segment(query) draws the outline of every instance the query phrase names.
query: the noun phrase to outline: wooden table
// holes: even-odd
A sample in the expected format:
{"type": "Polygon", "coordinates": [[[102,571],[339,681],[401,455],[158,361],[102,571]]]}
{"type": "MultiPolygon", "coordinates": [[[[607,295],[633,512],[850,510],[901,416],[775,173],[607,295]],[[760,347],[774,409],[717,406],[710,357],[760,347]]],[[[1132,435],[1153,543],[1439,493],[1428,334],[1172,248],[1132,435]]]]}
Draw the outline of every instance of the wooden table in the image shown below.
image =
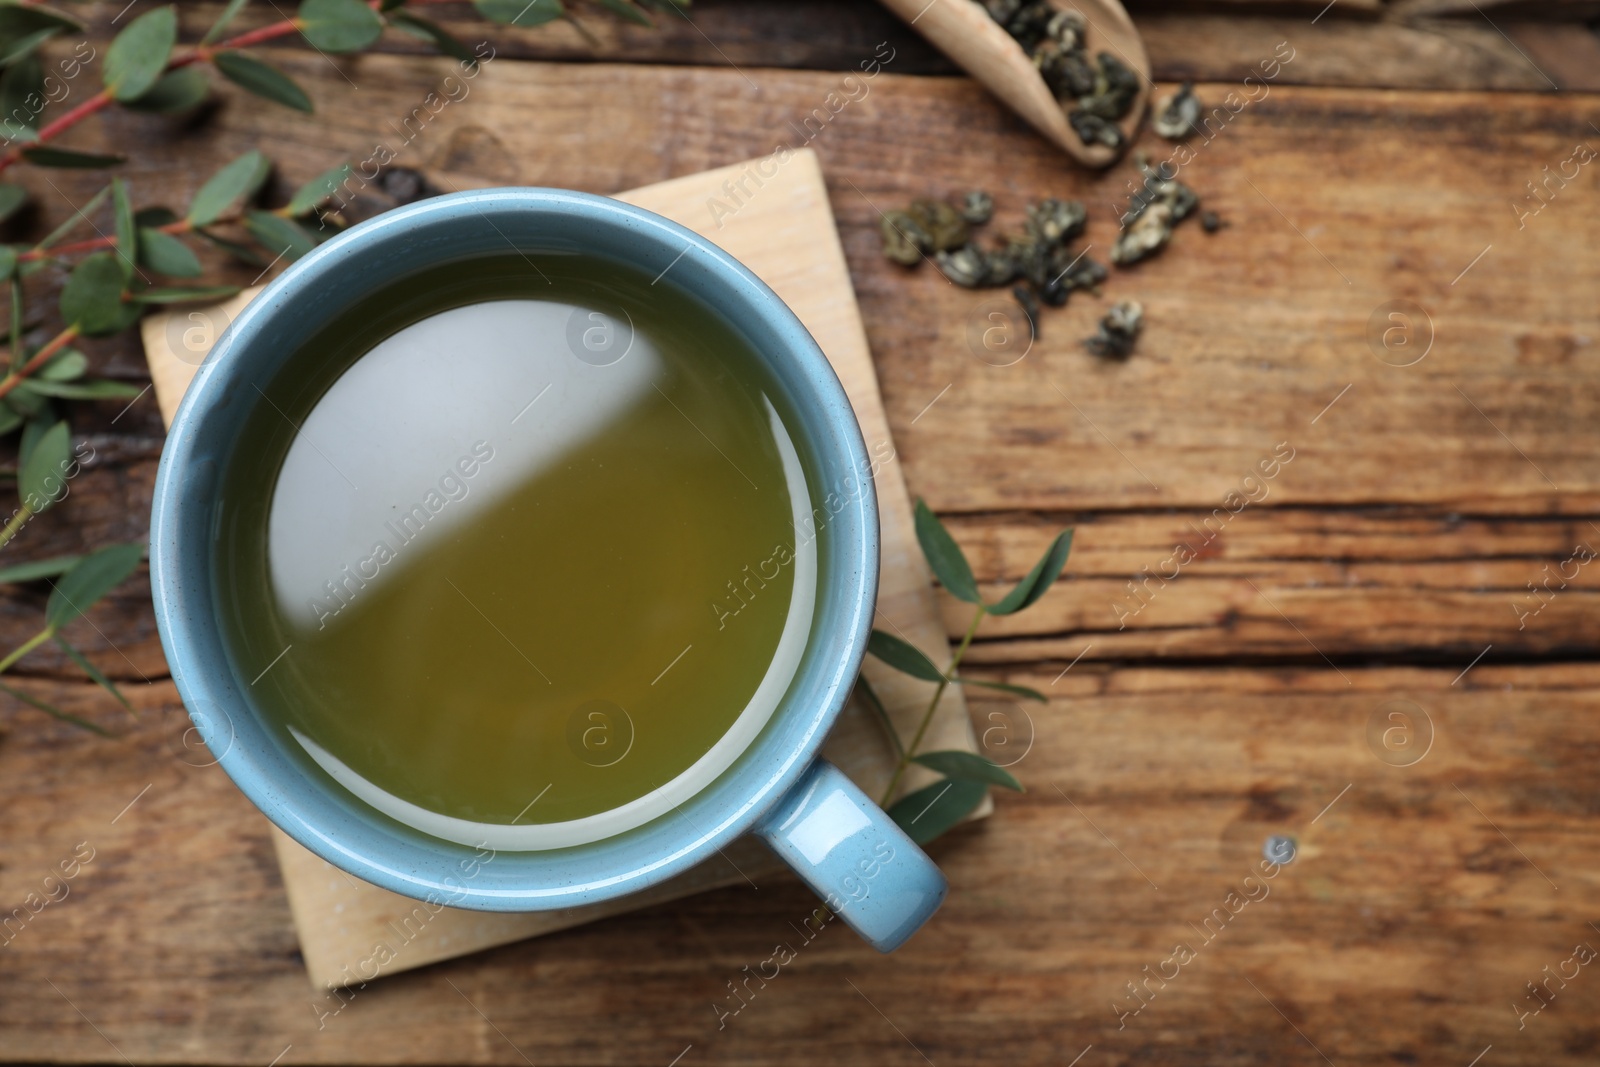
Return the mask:
{"type": "MultiPolygon", "coordinates": [[[[93,858],[0,952],[0,1058],[105,1062],[726,1063],[1592,1064],[1600,1054],[1600,972],[1581,961],[1600,940],[1600,676],[1596,572],[1568,561],[1600,541],[1600,379],[1595,375],[1600,204],[1589,165],[1530,216],[1525,185],[1599,139],[1593,6],[1360,0],[1134,11],[1162,82],[1191,77],[1217,103],[1284,40],[1296,53],[1269,91],[1200,148],[1182,176],[1230,225],[1213,237],[1186,223],[1164,256],[1111,278],[1105,296],[1143,301],[1148,329],[1126,364],[1100,363],[1079,347],[1103,305],[1084,295],[1044,317],[1039,341],[1021,364],[994,368],[970,354],[966,332],[982,295],[880,258],[876,208],[985,185],[1005,226],[1042,195],[1084,198],[1100,257],[1131,170],[1082,174],[876,8],[817,0],[703,0],[686,21],[647,32],[593,18],[594,50],[565,27],[510,33],[453,15],[444,20],[499,50],[468,97],[403,130],[447,65],[387,42],[379,54],[334,61],[292,46],[271,53],[317,100],[313,119],[221,91],[222,104],[198,126],[117,112],[77,130],[71,143],[134,152],[125,169],[139,203],[182,202],[219,163],[258,144],[278,160],[280,190],[384,142],[439,190],[470,178],[613,191],[768,152],[886,40],[896,56],[816,137],[910,488],[946,517],[992,589],[1016,580],[1059,525],[1079,530],[1068,577],[1029,613],[988,626],[971,657],[984,674],[1046,689],[1047,708],[974,701],[977,727],[1028,752],[1014,768],[1029,791],[997,795],[997,814],[932,846],[954,887],[944,911],[904,951],[883,958],[831,927],[720,1030],[713,1007],[814,905],[792,881],[730,889],[374,983],[339,1001],[307,986],[264,821],[196,748],[161,657],[142,574],[73,629],[93,659],[128,685],[140,718],[126,718],[69,664],[40,650],[15,673],[29,690],[119,731],[103,741],[8,702],[0,748],[0,909],[15,906],[83,842],[93,858]],[[1150,574],[1208,517],[1220,532],[1165,585],[1150,574]],[[1298,855],[1269,882],[1245,882],[1272,834],[1293,837],[1298,855]],[[1411,349],[1378,344],[1394,301],[1408,301],[1411,349]],[[1275,449],[1294,458],[1253,489],[1243,480],[1275,449]]],[[[21,560],[144,535],[162,432],[148,397],[117,419],[115,404],[77,406],[73,423],[98,456],[63,505],[28,528],[12,549],[21,560]]],[[[45,205],[28,230],[51,226],[98,186],[97,175],[17,169],[45,205]]],[[[0,605],[6,648],[33,632],[41,598],[13,589],[0,605]]],[[[91,346],[108,375],[140,381],[143,360],[127,338],[91,346]]],[[[396,180],[373,184],[359,212],[391,207],[396,180]]],[[[199,4],[183,16],[191,41],[217,8],[199,4]]],[[[98,7],[101,43],[117,5],[98,7]]]]}

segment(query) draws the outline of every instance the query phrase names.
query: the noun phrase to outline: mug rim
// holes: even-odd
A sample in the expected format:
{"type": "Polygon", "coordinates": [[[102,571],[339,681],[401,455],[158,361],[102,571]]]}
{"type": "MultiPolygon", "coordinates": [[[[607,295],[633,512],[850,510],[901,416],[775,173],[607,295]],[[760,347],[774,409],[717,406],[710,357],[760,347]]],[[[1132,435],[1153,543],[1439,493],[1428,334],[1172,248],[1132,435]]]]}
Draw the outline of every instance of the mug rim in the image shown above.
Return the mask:
{"type": "MultiPolygon", "coordinates": [[[[329,863],[382,888],[408,896],[478,910],[523,911],[573,907],[634,893],[690,868],[748,831],[806,773],[843,708],[864,658],[878,586],[879,522],[871,461],[850,401],[826,356],[792,310],[750,270],[702,235],[648,210],[595,194],[539,187],[506,187],[448,194],[400,207],[343,231],[295,262],[257,294],[219,337],[189,384],[170,426],[154,485],[150,533],[150,574],[158,632],[176,687],[216,761],[257,808],[290,837],[329,863]],[[195,518],[215,515],[214,495],[194,491],[193,476],[202,465],[225,466],[237,439],[238,420],[225,427],[206,415],[247,383],[265,334],[295,312],[296,296],[335,284],[334,275],[431,226],[459,226],[480,215],[499,233],[491,214],[530,220],[561,218],[610,229],[612,238],[640,254],[623,256],[636,266],[663,248],[703,274],[702,284],[739,301],[763,336],[750,338],[770,367],[787,362],[796,372],[785,381],[799,419],[811,429],[811,450],[834,450],[832,457],[814,457],[817,466],[849,467],[861,481],[853,503],[831,519],[838,548],[818,572],[820,599],[800,668],[768,725],[732,764],[676,810],[690,823],[686,830],[669,814],[610,838],[556,850],[494,853],[528,874],[541,857],[581,866],[585,853],[604,855],[628,869],[563,884],[520,888],[498,870],[483,883],[464,885],[437,872],[464,848],[415,830],[395,834],[383,815],[353,797],[339,798],[280,755],[225,656],[217,656],[216,617],[212,582],[215,535],[195,533],[195,518]],[[684,809],[715,807],[709,829],[693,821],[684,809]],[[235,715],[261,744],[236,744],[235,715]],[[789,739],[777,753],[767,752],[781,734],[789,739]]],[[[420,269],[454,258],[448,248],[413,266],[420,269]]],[[[716,302],[691,286],[691,292],[715,307],[716,302]]],[[[813,507],[828,486],[812,490],[813,507]]]]}

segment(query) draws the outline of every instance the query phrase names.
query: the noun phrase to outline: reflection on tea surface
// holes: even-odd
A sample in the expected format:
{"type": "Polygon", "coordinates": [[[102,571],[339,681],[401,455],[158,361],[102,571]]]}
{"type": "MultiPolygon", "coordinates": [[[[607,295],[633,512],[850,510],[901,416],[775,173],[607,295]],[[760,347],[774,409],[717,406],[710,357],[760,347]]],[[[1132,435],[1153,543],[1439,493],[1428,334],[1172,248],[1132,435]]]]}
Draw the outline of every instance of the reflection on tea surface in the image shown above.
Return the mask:
{"type": "Polygon", "coordinates": [[[817,546],[810,530],[806,473],[751,351],[739,335],[675,289],[616,286],[599,300],[585,297],[587,260],[571,256],[519,296],[460,304],[388,332],[297,414],[290,399],[263,406],[280,425],[248,440],[225,480],[221,586],[235,666],[257,706],[345,788],[385,813],[435,836],[499,848],[554,848],[610,835],[670,812],[729,765],[762,728],[789,685],[808,637],[815,599],[817,546]]]}

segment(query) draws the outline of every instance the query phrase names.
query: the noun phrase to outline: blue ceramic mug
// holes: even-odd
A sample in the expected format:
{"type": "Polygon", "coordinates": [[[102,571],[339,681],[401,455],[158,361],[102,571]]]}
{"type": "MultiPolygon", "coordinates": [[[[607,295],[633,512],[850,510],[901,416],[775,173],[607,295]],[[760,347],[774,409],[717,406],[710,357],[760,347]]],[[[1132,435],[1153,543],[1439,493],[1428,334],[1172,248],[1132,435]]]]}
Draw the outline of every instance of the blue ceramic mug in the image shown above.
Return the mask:
{"type": "Polygon", "coordinates": [[[761,837],[858,933],[881,952],[896,948],[921,926],[943,901],[947,886],[937,867],[859,788],[817,753],[848,697],[862,662],[876,598],[880,538],[871,463],[846,394],[823,353],[794,314],[750,271],[701,236],[650,212],[603,197],[551,189],[499,189],[449,195],[395,210],[337,236],[286,269],[230,325],[197,373],[170,428],[154,491],[150,554],[156,616],[165,654],[185,705],[225,772],[271,820],[310,851],[372,884],[425,901],[479,910],[528,911],[577,907],[634,893],[683,872],[748,832],[761,837]],[[219,634],[220,587],[213,576],[218,482],[260,391],[302,343],[358,300],[422,268],[505,251],[508,243],[520,250],[567,248],[621,261],[652,275],[666,271],[753,340],[799,423],[789,431],[803,442],[828,497],[830,537],[818,545],[816,610],[798,669],[776,712],[732,765],[669,812],[632,829],[586,843],[538,851],[497,851],[488,863],[480,851],[423,833],[376,810],[286,750],[284,738],[252,708],[248,680],[235,676],[219,634]]]}

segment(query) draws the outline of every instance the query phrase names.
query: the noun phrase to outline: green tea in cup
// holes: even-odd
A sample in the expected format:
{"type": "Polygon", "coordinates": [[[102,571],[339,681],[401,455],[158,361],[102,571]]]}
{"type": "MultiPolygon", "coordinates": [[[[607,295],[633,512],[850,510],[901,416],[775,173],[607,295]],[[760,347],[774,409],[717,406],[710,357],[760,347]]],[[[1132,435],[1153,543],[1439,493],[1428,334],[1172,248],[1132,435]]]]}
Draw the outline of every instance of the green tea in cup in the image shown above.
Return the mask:
{"type": "Polygon", "coordinates": [[[760,732],[785,694],[806,647],[816,602],[818,539],[828,533],[813,511],[807,457],[787,429],[783,402],[750,340],[666,275],[656,278],[588,254],[528,253],[470,259],[421,271],[366,298],[301,346],[262,391],[221,478],[216,577],[225,645],[253,706],[305,758],[367,804],[418,831],[455,842],[510,850],[558,848],[612,836],[669,813],[731,765],[760,732]]]}

